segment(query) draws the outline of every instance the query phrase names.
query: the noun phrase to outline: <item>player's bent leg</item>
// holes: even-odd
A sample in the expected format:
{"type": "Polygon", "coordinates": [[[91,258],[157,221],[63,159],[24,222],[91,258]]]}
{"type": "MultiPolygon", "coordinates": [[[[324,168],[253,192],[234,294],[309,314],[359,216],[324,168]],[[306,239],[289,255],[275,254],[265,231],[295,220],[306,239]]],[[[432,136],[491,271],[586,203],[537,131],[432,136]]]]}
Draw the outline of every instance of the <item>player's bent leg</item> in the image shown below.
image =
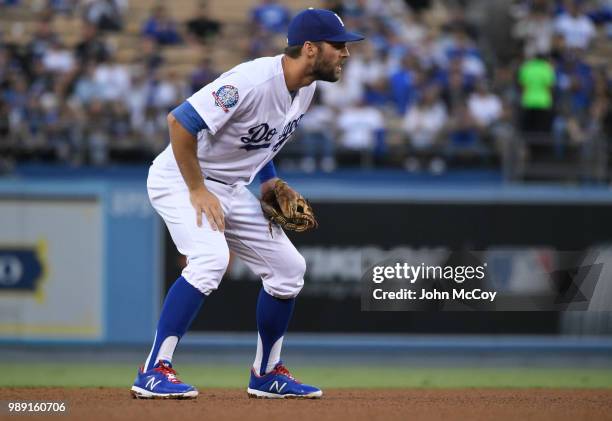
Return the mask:
{"type": "MultiPolygon", "coordinates": [[[[256,357],[251,371],[249,384],[247,390],[249,397],[258,398],[319,398],[323,395],[319,388],[302,383],[295,379],[284,365],[280,359],[281,350],[284,336],[295,305],[295,298],[276,298],[262,288],[259,295],[257,305],[257,316],[258,338],[256,357]]],[[[295,290],[299,292],[300,287],[295,290]]]]}
{"type": "Polygon", "coordinates": [[[176,347],[196,316],[206,296],[217,288],[226,270],[229,259],[229,249],[222,233],[212,230],[207,223],[198,228],[195,222],[195,213],[189,201],[189,196],[183,184],[176,187],[161,185],[157,188],[149,184],[149,194],[153,205],[163,218],[179,252],[187,256],[187,265],[179,278],[168,291],[160,316],[153,345],[144,366],[139,370],[131,390],[134,396],[140,398],[195,398],[198,393],[194,387],[183,383],[177,379],[171,362],[176,347]]]}
{"type": "MultiPolygon", "coordinates": [[[[251,398],[304,398],[308,399],[319,398],[324,394],[319,388],[302,383],[295,379],[283,364],[280,358],[283,341],[289,322],[292,316],[296,297],[304,286],[303,278],[306,268],[305,260],[288,239],[281,246],[276,255],[278,264],[272,270],[261,273],[263,285],[258,297],[256,314],[258,333],[258,339],[256,355],[251,372],[247,393],[251,398]]],[[[271,259],[266,259],[268,264],[276,261],[271,259]]]]}
{"type": "Polygon", "coordinates": [[[268,222],[263,215],[259,201],[245,187],[239,195],[244,205],[234,210],[226,222],[226,238],[229,246],[249,267],[254,273],[261,277],[263,286],[258,298],[257,307],[258,340],[256,357],[252,368],[247,391],[250,397],[273,398],[318,398],[323,393],[316,387],[305,385],[294,379],[280,361],[283,338],[293,311],[295,299],[303,287],[306,268],[305,260],[281,228],[275,228],[271,236],[268,222]]]}

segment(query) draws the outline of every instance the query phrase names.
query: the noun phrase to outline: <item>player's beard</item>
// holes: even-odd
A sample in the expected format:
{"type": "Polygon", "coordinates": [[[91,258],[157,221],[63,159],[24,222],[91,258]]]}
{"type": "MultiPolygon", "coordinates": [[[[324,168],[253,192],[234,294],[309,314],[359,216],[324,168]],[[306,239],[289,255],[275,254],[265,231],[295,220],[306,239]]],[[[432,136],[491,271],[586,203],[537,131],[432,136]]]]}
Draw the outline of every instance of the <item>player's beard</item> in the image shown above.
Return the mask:
{"type": "Polygon", "coordinates": [[[335,82],[339,80],[339,75],[336,71],[336,66],[329,62],[323,59],[322,55],[318,55],[316,59],[314,64],[313,71],[313,75],[316,81],[317,80],[329,82],[335,82]]]}

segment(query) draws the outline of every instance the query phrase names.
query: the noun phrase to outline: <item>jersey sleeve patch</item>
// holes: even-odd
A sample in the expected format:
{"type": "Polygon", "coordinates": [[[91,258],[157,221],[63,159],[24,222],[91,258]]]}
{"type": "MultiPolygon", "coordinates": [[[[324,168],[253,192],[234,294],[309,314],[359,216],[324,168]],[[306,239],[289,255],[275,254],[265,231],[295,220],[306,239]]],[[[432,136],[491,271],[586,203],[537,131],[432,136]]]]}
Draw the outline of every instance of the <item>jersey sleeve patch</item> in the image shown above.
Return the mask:
{"type": "Polygon", "coordinates": [[[237,105],[239,98],[239,94],[238,90],[235,86],[231,85],[224,85],[217,89],[217,91],[212,93],[216,106],[220,107],[225,112],[229,112],[229,109],[237,105]]]}

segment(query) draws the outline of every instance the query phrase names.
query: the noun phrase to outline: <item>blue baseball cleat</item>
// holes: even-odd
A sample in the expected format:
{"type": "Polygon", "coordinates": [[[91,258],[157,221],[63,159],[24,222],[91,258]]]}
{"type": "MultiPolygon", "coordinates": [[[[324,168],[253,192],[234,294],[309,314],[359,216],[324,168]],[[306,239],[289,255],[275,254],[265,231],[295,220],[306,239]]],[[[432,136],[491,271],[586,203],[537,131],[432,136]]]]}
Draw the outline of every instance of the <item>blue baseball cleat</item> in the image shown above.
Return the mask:
{"type": "Polygon", "coordinates": [[[286,367],[280,361],[275,367],[273,371],[262,376],[258,376],[251,368],[250,382],[247,391],[250,398],[293,398],[314,399],[322,397],[322,391],[314,386],[303,384],[294,378],[286,367]]]}
{"type": "Polygon", "coordinates": [[[134,384],[130,390],[134,398],[147,399],[192,399],[198,396],[198,392],[196,388],[190,385],[181,382],[176,376],[176,372],[169,361],[161,360],[151,369],[143,373],[142,366],[138,371],[134,384]]]}

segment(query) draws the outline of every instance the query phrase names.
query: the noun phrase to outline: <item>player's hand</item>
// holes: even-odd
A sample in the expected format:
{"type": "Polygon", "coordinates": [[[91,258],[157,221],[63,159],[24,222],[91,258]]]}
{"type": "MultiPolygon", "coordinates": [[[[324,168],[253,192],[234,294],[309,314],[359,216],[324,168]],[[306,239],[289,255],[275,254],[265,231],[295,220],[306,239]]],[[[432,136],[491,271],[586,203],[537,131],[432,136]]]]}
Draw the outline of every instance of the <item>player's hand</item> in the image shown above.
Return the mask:
{"type": "Polygon", "coordinates": [[[196,212],[197,227],[202,227],[202,213],[204,213],[211,227],[215,231],[219,231],[223,232],[225,228],[224,221],[224,215],[219,201],[217,197],[202,185],[202,186],[190,191],[190,201],[196,212]]]}
{"type": "Polygon", "coordinates": [[[276,177],[273,177],[275,178],[270,179],[263,183],[261,183],[260,188],[261,195],[262,197],[266,194],[265,193],[271,190],[273,190],[277,180],[280,178],[276,177]]]}

